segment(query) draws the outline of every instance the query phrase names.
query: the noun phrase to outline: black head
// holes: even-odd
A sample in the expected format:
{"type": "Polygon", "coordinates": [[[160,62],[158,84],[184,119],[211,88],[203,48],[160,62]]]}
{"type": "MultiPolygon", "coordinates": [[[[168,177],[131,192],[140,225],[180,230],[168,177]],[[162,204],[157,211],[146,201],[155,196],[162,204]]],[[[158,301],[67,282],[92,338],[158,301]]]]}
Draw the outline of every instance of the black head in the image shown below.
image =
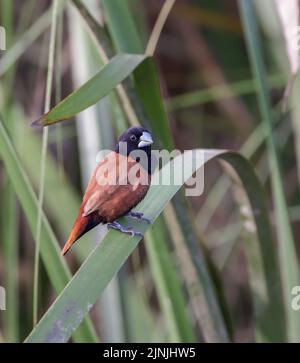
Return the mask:
{"type": "Polygon", "coordinates": [[[144,128],[140,127],[131,127],[124,132],[119,138],[117,143],[115,147],[115,150],[117,153],[129,155],[131,152],[140,150],[144,151],[147,155],[148,159],[148,170],[151,170],[151,145],[153,144],[153,140],[150,132],[144,128]]]}
{"type": "Polygon", "coordinates": [[[138,150],[151,151],[151,146],[153,143],[152,137],[149,131],[144,128],[140,127],[132,127],[128,129],[119,137],[119,138],[115,148],[116,153],[117,152],[123,153],[123,152],[121,144],[122,143],[126,144],[126,149],[125,151],[128,156],[132,151],[138,150]]]}

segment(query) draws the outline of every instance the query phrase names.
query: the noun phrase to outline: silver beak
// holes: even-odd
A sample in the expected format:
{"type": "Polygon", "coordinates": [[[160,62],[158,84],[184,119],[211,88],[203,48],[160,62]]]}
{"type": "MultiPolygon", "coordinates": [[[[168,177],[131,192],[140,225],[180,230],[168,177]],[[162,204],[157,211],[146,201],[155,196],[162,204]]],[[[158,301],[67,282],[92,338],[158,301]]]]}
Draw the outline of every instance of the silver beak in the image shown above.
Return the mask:
{"type": "Polygon", "coordinates": [[[139,142],[138,147],[140,148],[151,145],[152,143],[153,145],[153,140],[151,134],[148,132],[144,131],[139,140],[141,141],[139,142]]]}

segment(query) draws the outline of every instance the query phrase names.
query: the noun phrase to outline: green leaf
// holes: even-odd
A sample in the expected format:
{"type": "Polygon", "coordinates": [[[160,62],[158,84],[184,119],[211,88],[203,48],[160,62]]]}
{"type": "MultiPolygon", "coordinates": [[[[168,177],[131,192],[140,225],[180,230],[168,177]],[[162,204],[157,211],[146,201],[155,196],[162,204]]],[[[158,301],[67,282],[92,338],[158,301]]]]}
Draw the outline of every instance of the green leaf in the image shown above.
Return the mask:
{"type": "Polygon", "coordinates": [[[146,237],[147,237],[146,242],[147,253],[150,261],[150,265],[155,283],[164,314],[166,318],[166,324],[168,325],[169,339],[172,342],[184,342],[188,343],[195,342],[195,336],[191,324],[188,324],[187,321],[185,301],[181,292],[180,279],[174,265],[173,261],[169,257],[170,252],[167,247],[167,243],[162,241],[166,239],[166,233],[162,218],[158,218],[153,226],[151,233],[147,232],[146,237]],[[170,296],[173,302],[170,305],[170,296]]]}
{"type": "Polygon", "coordinates": [[[116,48],[119,52],[134,53],[144,53],[144,51],[140,39],[139,35],[136,30],[135,25],[132,19],[132,15],[128,6],[128,2],[125,0],[103,0],[102,4],[106,14],[107,22],[110,34],[112,38],[116,48]]]}
{"type": "MultiPolygon", "coordinates": [[[[171,111],[175,111],[180,109],[193,107],[212,102],[219,100],[224,100],[228,98],[228,86],[221,85],[212,87],[206,89],[193,91],[166,99],[165,102],[167,109],[171,111]]],[[[230,87],[232,94],[237,96],[248,95],[256,92],[257,86],[253,79],[246,79],[236,82],[230,83],[230,87]]],[[[284,86],[286,81],[284,76],[280,74],[275,74],[267,77],[268,87],[276,89],[282,89],[284,86]]]]}
{"type": "MultiPolygon", "coordinates": [[[[282,298],[281,283],[276,252],[276,246],[273,241],[271,225],[269,219],[267,206],[265,200],[264,191],[262,186],[252,168],[247,160],[239,154],[231,152],[222,155],[221,157],[232,166],[239,176],[242,182],[250,204],[252,209],[253,216],[255,220],[257,235],[259,242],[259,250],[255,257],[262,259],[263,271],[263,276],[256,277],[265,292],[265,301],[260,301],[260,297],[257,293],[253,285],[252,298],[255,302],[254,307],[256,324],[260,334],[264,341],[273,342],[280,342],[285,341],[286,336],[285,325],[285,318],[282,298]]],[[[258,276],[258,271],[255,271],[256,266],[248,259],[249,270],[253,269],[250,278],[258,276]]],[[[253,250],[253,246],[249,247],[253,250]]]]}
{"type": "Polygon", "coordinates": [[[135,68],[145,59],[145,55],[123,54],[119,54],[114,57],[93,77],[78,89],[68,96],[57,105],[32,124],[34,126],[44,126],[51,125],[63,120],[70,118],[94,104],[107,95],[119,84],[132,73],[135,68]]]}
{"type": "MultiPolygon", "coordinates": [[[[0,154],[4,162],[6,171],[10,178],[16,194],[25,213],[32,232],[34,233],[36,220],[38,211],[38,204],[37,199],[31,186],[28,178],[22,166],[11,142],[1,119],[0,120],[0,154]]],[[[71,274],[66,264],[65,260],[60,257],[59,245],[48,221],[43,212],[42,217],[42,225],[41,256],[51,282],[57,293],[60,293],[70,278],[71,274]]],[[[85,321],[81,328],[76,334],[78,341],[97,341],[97,340],[90,321],[85,321]]]]}
{"type": "Polygon", "coordinates": [[[155,63],[152,58],[148,58],[134,71],[134,77],[137,91],[144,106],[146,114],[151,122],[151,126],[157,138],[165,148],[169,150],[173,149],[173,143],[171,131],[167,115],[165,111],[160,88],[160,83],[158,77],[155,63]]]}
{"type": "Polygon", "coordinates": [[[10,181],[8,179],[2,189],[3,195],[2,201],[1,226],[1,238],[3,242],[4,251],[5,281],[5,285],[7,293],[6,303],[9,307],[4,317],[4,329],[7,342],[12,343],[17,343],[19,338],[19,315],[18,310],[19,306],[18,285],[18,227],[18,216],[16,199],[13,187],[10,181]]]}
{"type": "MultiPolygon", "coordinates": [[[[156,314],[156,311],[149,306],[149,301],[144,293],[144,288],[141,289],[140,285],[137,284],[137,279],[130,275],[123,280],[122,281],[122,285],[123,293],[126,295],[124,300],[125,306],[125,313],[128,320],[128,343],[146,343],[165,342],[165,333],[164,329],[157,329],[160,316],[156,314]]],[[[140,271],[139,273],[144,273],[140,271]]]]}
{"type": "MultiPolygon", "coordinates": [[[[13,186],[8,176],[5,174],[4,181],[5,179],[4,185],[1,186],[2,198],[2,209],[0,215],[0,233],[1,243],[3,244],[5,276],[6,300],[6,304],[9,308],[4,316],[3,323],[6,342],[17,343],[19,339],[19,296],[18,292],[19,284],[18,276],[19,272],[18,267],[19,258],[18,254],[19,244],[18,246],[19,236],[18,229],[20,220],[17,206],[17,202],[13,186]]],[[[11,137],[14,137],[15,133],[15,120],[10,120],[6,123],[11,137]]],[[[8,120],[11,113],[5,111],[8,120]]]]}
{"type": "MultiPolygon", "coordinates": [[[[72,333],[97,300],[111,279],[120,268],[137,245],[140,239],[139,237],[132,238],[117,231],[109,231],[101,243],[93,251],[69,283],[26,340],[28,342],[64,342],[68,340],[72,333]]],[[[274,248],[269,220],[266,205],[262,188],[252,168],[245,158],[236,153],[219,150],[205,150],[205,162],[193,157],[193,151],[186,151],[184,165],[180,164],[180,158],[178,157],[171,161],[171,167],[168,163],[162,170],[154,175],[151,187],[146,197],[137,208],[153,221],[159,216],[165,206],[179,189],[181,185],[158,185],[163,170],[170,167],[174,170],[181,170],[186,180],[201,166],[216,157],[220,157],[231,164],[241,177],[253,210],[263,258],[265,276],[261,278],[262,283],[266,283],[267,299],[264,311],[265,316],[277,317],[270,320],[266,328],[265,335],[270,337],[279,334],[276,330],[278,326],[277,321],[282,317],[279,280],[276,261],[272,252],[274,248]],[[273,315],[266,313],[272,311],[273,315]]],[[[147,223],[131,223],[134,229],[144,232],[150,227],[147,223]]],[[[176,300],[169,300],[170,309],[175,309],[176,300]]],[[[261,310],[256,314],[261,317],[261,310]]]]}
{"type": "Polygon", "coordinates": [[[283,178],[281,168],[281,163],[273,128],[274,124],[271,109],[271,103],[267,88],[266,76],[266,72],[263,60],[262,50],[258,33],[258,28],[253,6],[252,0],[239,0],[240,8],[252,69],[257,85],[257,96],[266,136],[271,174],[272,190],[275,207],[276,226],[278,234],[280,264],[282,275],[285,311],[287,317],[288,333],[289,342],[300,342],[300,314],[292,309],[290,305],[292,289],[299,284],[299,269],[297,259],[297,254],[295,248],[293,233],[289,219],[287,203],[284,192],[283,178]]]}

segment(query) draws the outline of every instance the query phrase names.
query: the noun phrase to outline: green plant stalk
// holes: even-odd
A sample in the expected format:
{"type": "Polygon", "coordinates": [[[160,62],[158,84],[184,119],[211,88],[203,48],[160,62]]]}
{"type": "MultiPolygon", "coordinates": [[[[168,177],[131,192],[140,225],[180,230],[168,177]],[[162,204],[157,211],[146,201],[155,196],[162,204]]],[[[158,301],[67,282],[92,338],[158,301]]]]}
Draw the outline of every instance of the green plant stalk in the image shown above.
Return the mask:
{"type": "MultiPolygon", "coordinates": [[[[41,237],[42,214],[45,186],[45,174],[48,139],[48,135],[49,131],[47,127],[43,129],[42,155],[40,167],[40,180],[39,185],[38,208],[39,212],[38,213],[35,236],[36,242],[34,265],[33,301],[33,326],[35,326],[38,320],[38,292],[39,270],[39,261],[41,237]]],[[[48,64],[46,88],[45,102],[44,111],[45,113],[50,109],[54,67],[57,23],[58,11],[58,0],[53,0],[52,7],[52,16],[49,47],[48,64]]]]}
{"type": "Polygon", "coordinates": [[[172,243],[175,249],[173,253],[176,255],[176,261],[182,276],[189,298],[189,304],[192,316],[195,320],[194,326],[198,325],[201,330],[203,341],[210,342],[214,342],[218,341],[218,336],[211,319],[209,310],[205,300],[205,294],[200,283],[199,284],[197,271],[190,254],[185,241],[185,237],[179,223],[177,221],[177,215],[171,202],[164,210],[165,221],[170,234],[172,237],[172,243]]]}
{"type": "Polygon", "coordinates": [[[179,283],[180,279],[178,278],[177,273],[171,259],[169,257],[170,252],[167,247],[166,240],[166,233],[161,234],[165,229],[162,219],[158,218],[151,231],[146,233],[146,248],[155,284],[163,312],[166,319],[167,329],[169,341],[174,343],[183,342],[189,343],[197,341],[192,328],[188,321],[185,299],[181,293],[181,287],[179,283]],[[174,301],[170,305],[170,297],[174,301]]]}
{"type": "MultiPolygon", "coordinates": [[[[270,0],[262,2],[254,0],[254,4],[259,21],[263,31],[266,36],[264,39],[267,44],[267,49],[270,61],[272,59],[272,65],[277,67],[286,77],[286,89],[282,97],[281,108],[284,109],[287,105],[285,101],[289,101],[292,124],[294,144],[295,144],[295,153],[297,161],[298,181],[298,185],[300,180],[300,145],[299,141],[300,133],[299,123],[300,107],[298,94],[300,90],[298,72],[296,77],[292,77],[289,61],[290,56],[287,51],[285,38],[283,35],[283,26],[277,11],[275,2],[270,0]],[[290,90],[292,91],[288,100],[286,99],[290,90]],[[265,19],[266,12],[268,12],[268,18],[265,19]]],[[[292,38],[294,28],[290,26],[291,36],[292,38]]],[[[291,2],[296,5],[297,2],[291,2]]],[[[295,28],[295,35],[296,33],[296,27],[295,28]]],[[[288,10],[288,5],[286,7],[288,10]]]]}
{"type": "Polygon", "coordinates": [[[2,219],[2,236],[4,245],[5,267],[5,285],[7,293],[6,298],[6,305],[9,307],[4,315],[4,328],[6,341],[12,343],[17,343],[19,340],[19,324],[18,320],[19,316],[18,309],[19,305],[18,288],[18,238],[17,227],[18,217],[16,201],[14,190],[10,180],[7,180],[4,186],[2,204],[3,208],[2,219]]]}
{"type": "MultiPolygon", "coordinates": [[[[30,184],[28,177],[23,168],[18,157],[7,132],[1,118],[0,120],[0,154],[4,163],[6,171],[14,188],[16,194],[24,211],[32,233],[35,231],[38,209],[38,202],[34,192],[30,184]]],[[[42,212],[42,231],[41,235],[44,243],[41,244],[41,255],[50,280],[57,294],[61,292],[71,277],[71,274],[67,267],[65,260],[61,258],[57,240],[45,215],[42,212]]],[[[98,340],[91,323],[90,320],[86,320],[74,335],[74,339],[79,342],[97,342],[98,340]]]]}
{"type": "Polygon", "coordinates": [[[148,42],[146,47],[145,54],[149,56],[153,56],[157,46],[162,30],[169,15],[174,5],[176,0],[165,0],[154,26],[148,42]]]}
{"type": "MultiPolygon", "coordinates": [[[[107,25],[112,39],[116,49],[120,52],[131,53],[144,53],[142,44],[139,36],[136,30],[134,22],[129,9],[127,1],[119,0],[103,0],[102,3],[105,13],[107,17],[107,25]],[[124,27],[127,30],[124,33],[124,27]]],[[[97,39],[100,41],[102,39],[97,39]]]]}
{"type": "Polygon", "coordinates": [[[108,35],[106,29],[99,24],[98,22],[90,12],[89,10],[81,0],[70,0],[74,6],[78,11],[90,31],[90,34],[94,42],[96,47],[99,52],[103,62],[114,55],[114,52],[112,47],[111,40],[108,35]],[[101,39],[101,44],[99,43],[99,39],[101,39]]]}
{"type": "Polygon", "coordinates": [[[168,118],[164,108],[164,106],[160,89],[160,84],[155,63],[152,58],[148,58],[134,71],[134,78],[137,92],[144,108],[140,110],[142,119],[145,123],[149,123],[157,138],[157,144],[170,151],[174,149],[174,145],[172,137],[171,130],[168,118]]]}
{"type": "MultiPolygon", "coordinates": [[[[285,321],[284,310],[281,293],[281,283],[276,253],[274,253],[275,245],[273,241],[270,221],[264,195],[264,191],[255,173],[253,173],[249,167],[249,162],[241,156],[235,157],[235,153],[225,153],[220,157],[232,166],[242,182],[251,207],[256,227],[256,231],[259,242],[260,252],[259,259],[262,261],[264,276],[259,278],[260,283],[264,285],[266,298],[264,302],[260,301],[259,297],[254,289],[252,293],[252,298],[254,301],[255,314],[257,325],[256,329],[264,340],[270,342],[280,342],[285,341],[286,337],[285,321]],[[257,204],[261,204],[258,209],[257,204]]],[[[250,277],[257,276],[258,270],[249,258],[250,277]]]]}
{"type": "MultiPolygon", "coordinates": [[[[4,247],[4,253],[6,285],[7,294],[6,299],[6,304],[9,308],[4,316],[4,330],[7,342],[18,342],[19,336],[19,313],[18,309],[19,305],[18,286],[18,234],[17,232],[19,219],[18,219],[16,199],[13,188],[9,179],[7,179],[3,187],[2,230],[2,235],[4,247]]],[[[5,26],[6,34],[6,45],[7,49],[11,48],[13,36],[13,24],[12,26],[13,15],[12,2],[8,0],[1,1],[1,25],[5,26]]],[[[6,92],[3,94],[4,98],[4,112],[9,110],[13,77],[13,67],[3,76],[3,82],[6,92]]],[[[14,135],[14,121],[6,126],[8,126],[11,135],[14,135]]]]}
{"type": "Polygon", "coordinates": [[[270,164],[272,188],[276,214],[276,225],[278,233],[280,265],[282,273],[282,277],[285,307],[288,329],[288,338],[290,342],[300,342],[300,315],[292,309],[290,305],[291,293],[293,287],[299,285],[299,274],[292,230],[290,224],[286,200],[284,193],[282,174],[280,168],[280,161],[273,132],[273,129],[270,100],[266,86],[266,75],[258,33],[258,28],[254,12],[252,0],[240,0],[239,2],[243,25],[253,73],[258,85],[258,100],[261,114],[265,129],[270,164]]]}
{"type": "Polygon", "coordinates": [[[185,236],[185,243],[189,251],[190,258],[196,268],[200,285],[200,291],[203,291],[204,299],[206,306],[204,309],[208,311],[202,323],[201,329],[207,329],[212,340],[207,340],[207,342],[229,342],[229,337],[222,312],[215,285],[212,276],[208,267],[208,262],[204,252],[203,241],[201,237],[196,232],[193,219],[192,221],[192,214],[188,212],[189,208],[187,201],[183,194],[178,193],[174,198],[173,203],[179,225],[182,231],[183,236],[185,236]]]}
{"type": "MultiPolygon", "coordinates": [[[[235,201],[239,207],[241,217],[244,223],[244,227],[242,233],[243,248],[245,252],[248,261],[249,277],[252,294],[251,292],[254,308],[255,334],[256,342],[262,342],[283,341],[286,339],[284,327],[284,323],[285,323],[282,304],[280,307],[282,309],[282,313],[274,320],[279,323],[280,324],[274,326],[274,321],[268,330],[268,324],[270,324],[271,315],[267,316],[267,318],[263,319],[265,307],[266,304],[270,304],[267,294],[267,286],[263,282],[267,280],[262,278],[263,274],[263,261],[262,257],[264,252],[258,253],[259,249],[259,246],[256,234],[254,220],[249,201],[242,185],[236,174],[227,164],[223,163],[223,166],[233,183],[233,193],[235,201]],[[271,336],[264,332],[269,330],[273,330],[279,335],[272,334],[271,336]]],[[[266,273],[272,269],[270,265],[266,267],[266,273]]],[[[276,310],[275,309],[272,315],[274,319],[276,310]]],[[[279,275],[277,283],[279,284],[279,275]]]]}
{"type": "MultiPolygon", "coordinates": [[[[56,68],[55,77],[55,101],[57,104],[61,100],[62,90],[62,79],[61,81],[62,73],[62,56],[64,24],[63,23],[63,12],[58,15],[57,35],[56,46],[55,70],[56,68]]],[[[59,179],[63,181],[64,175],[64,168],[63,147],[62,126],[58,124],[55,129],[56,137],[56,148],[58,163],[60,166],[60,174],[59,179]]]]}
{"type": "Polygon", "coordinates": [[[138,287],[135,280],[130,275],[123,280],[122,278],[121,288],[126,296],[124,299],[126,315],[128,330],[128,343],[152,343],[159,342],[163,343],[166,342],[164,332],[159,323],[159,315],[157,316],[156,312],[149,308],[149,303],[145,301],[145,297],[138,287]]]}

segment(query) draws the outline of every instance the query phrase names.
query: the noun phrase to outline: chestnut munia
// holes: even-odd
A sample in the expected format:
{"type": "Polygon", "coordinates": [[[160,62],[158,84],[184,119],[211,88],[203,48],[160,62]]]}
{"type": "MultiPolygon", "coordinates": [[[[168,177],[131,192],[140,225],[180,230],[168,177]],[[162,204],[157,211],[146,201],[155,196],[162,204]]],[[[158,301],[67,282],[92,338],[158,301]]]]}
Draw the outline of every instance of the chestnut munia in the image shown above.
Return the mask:
{"type": "Polygon", "coordinates": [[[140,235],[140,232],[136,232],[129,228],[122,225],[115,220],[127,214],[135,218],[147,220],[142,213],[133,212],[131,211],[145,196],[149,188],[151,179],[151,146],[153,142],[150,132],[141,127],[131,127],[120,136],[114,150],[104,157],[97,165],[93,173],[89,182],[77,217],[69,237],[62,250],[62,255],[66,254],[76,240],[100,223],[108,223],[108,228],[112,228],[131,235],[140,235]]]}

